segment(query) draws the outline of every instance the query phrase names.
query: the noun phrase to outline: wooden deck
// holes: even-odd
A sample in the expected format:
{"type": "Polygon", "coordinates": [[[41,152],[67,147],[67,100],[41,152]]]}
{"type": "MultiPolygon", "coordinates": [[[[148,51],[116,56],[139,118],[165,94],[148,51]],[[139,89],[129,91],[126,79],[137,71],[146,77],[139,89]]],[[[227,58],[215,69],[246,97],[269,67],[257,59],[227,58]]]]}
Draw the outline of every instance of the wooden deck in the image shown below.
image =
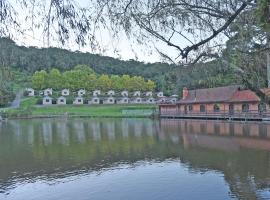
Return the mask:
{"type": "Polygon", "coordinates": [[[270,121],[270,112],[260,112],[260,113],[256,111],[242,112],[236,112],[232,113],[224,112],[213,112],[209,113],[205,112],[199,112],[185,113],[169,112],[170,111],[166,112],[159,113],[160,118],[170,118],[189,119],[198,119],[217,120],[229,120],[248,121],[270,121]]]}

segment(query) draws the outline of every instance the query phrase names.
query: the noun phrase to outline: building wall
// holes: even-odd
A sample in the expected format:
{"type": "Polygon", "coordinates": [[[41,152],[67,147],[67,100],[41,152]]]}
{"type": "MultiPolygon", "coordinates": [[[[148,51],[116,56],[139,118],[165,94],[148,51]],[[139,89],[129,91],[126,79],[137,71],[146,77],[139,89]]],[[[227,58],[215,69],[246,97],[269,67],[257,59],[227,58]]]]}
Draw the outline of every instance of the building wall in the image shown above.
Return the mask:
{"type": "MultiPolygon", "coordinates": [[[[159,105],[161,115],[162,114],[201,114],[216,114],[229,113],[229,108],[230,104],[228,103],[217,103],[218,106],[219,104],[220,110],[219,112],[215,112],[214,109],[214,107],[215,103],[208,103],[206,104],[179,104],[173,105],[175,104],[168,105],[170,104],[164,105],[159,105]],[[205,105],[205,112],[200,112],[200,107],[201,105],[205,105]],[[192,111],[189,110],[189,105],[192,105],[192,111]],[[186,113],[185,110],[185,106],[186,108],[186,113]]],[[[258,113],[259,111],[258,107],[260,103],[256,102],[257,103],[251,102],[247,102],[247,103],[249,106],[249,112],[247,113],[258,113]]],[[[234,112],[235,114],[239,113],[243,113],[242,110],[242,105],[245,103],[233,103],[234,107],[234,112]]]]}

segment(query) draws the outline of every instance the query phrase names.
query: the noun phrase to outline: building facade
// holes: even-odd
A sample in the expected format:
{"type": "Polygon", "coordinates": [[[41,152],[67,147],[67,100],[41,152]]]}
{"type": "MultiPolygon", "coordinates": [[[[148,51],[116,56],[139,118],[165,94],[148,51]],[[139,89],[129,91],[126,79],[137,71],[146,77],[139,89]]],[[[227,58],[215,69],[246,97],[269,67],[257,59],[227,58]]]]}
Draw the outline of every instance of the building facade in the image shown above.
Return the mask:
{"type": "Polygon", "coordinates": [[[269,109],[267,105],[263,104],[258,96],[252,91],[243,89],[239,86],[228,86],[224,87],[211,88],[203,89],[189,90],[186,88],[183,89],[182,99],[174,103],[160,103],[159,108],[160,114],[164,114],[195,115],[203,115],[210,114],[214,115],[225,114],[236,115],[234,114],[253,113],[259,113],[269,109]]]}

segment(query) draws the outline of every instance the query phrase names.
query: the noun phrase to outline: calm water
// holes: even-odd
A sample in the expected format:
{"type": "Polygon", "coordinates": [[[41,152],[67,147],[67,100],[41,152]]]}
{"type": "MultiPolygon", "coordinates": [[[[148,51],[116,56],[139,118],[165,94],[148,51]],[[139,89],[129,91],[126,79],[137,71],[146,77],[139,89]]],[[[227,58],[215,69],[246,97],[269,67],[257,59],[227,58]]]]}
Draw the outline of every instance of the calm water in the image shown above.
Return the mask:
{"type": "Polygon", "coordinates": [[[47,199],[83,199],[100,200],[104,199],[117,200],[129,200],[190,199],[194,200],[245,199],[270,199],[270,124],[256,123],[201,121],[130,119],[74,119],[70,120],[56,119],[31,120],[11,121],[0,124],[0,199],[32,199],[36,200],[47,199]]]}

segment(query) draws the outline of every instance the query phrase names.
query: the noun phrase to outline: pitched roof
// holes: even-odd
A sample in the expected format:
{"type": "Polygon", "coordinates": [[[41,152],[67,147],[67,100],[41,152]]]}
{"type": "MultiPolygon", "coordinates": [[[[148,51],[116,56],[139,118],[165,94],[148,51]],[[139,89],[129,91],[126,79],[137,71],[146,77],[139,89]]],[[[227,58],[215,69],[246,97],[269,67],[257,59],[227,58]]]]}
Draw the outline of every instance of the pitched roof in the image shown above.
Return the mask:
{"type": "Polygon", "coordinates": [[[234,85],[236,86],[229,86],[212,88],[202,89],[190,90],[188,91],[188,95],[185,99],[181,99],[178,103],[201,103],[218,102],[222,102],[229,101],[230,99],[237,90],[238,90],[240,86],[234,85]]]}
{"type": "MultiPolygon", "coordinates": [[[[260,101],[260,99],[256,94],[256,93],[250,90],[240,90],[240,86],[227,86],[223,87],[212,88],[192,90],[188,91],[188,95],[185,99],[181,99],[178,103],[202,103],[221,102],[256,102],[260,101]]],[[[262,89],[266,94],[270,93],[270,89],[262,89]]]]}
{"type": "Polygon", "coordinates": [[[253,91],[249,90],[239,90],[235,92],[229,101],[230,102],[259,102],[260,100],[260,99],[253,91]]]}

